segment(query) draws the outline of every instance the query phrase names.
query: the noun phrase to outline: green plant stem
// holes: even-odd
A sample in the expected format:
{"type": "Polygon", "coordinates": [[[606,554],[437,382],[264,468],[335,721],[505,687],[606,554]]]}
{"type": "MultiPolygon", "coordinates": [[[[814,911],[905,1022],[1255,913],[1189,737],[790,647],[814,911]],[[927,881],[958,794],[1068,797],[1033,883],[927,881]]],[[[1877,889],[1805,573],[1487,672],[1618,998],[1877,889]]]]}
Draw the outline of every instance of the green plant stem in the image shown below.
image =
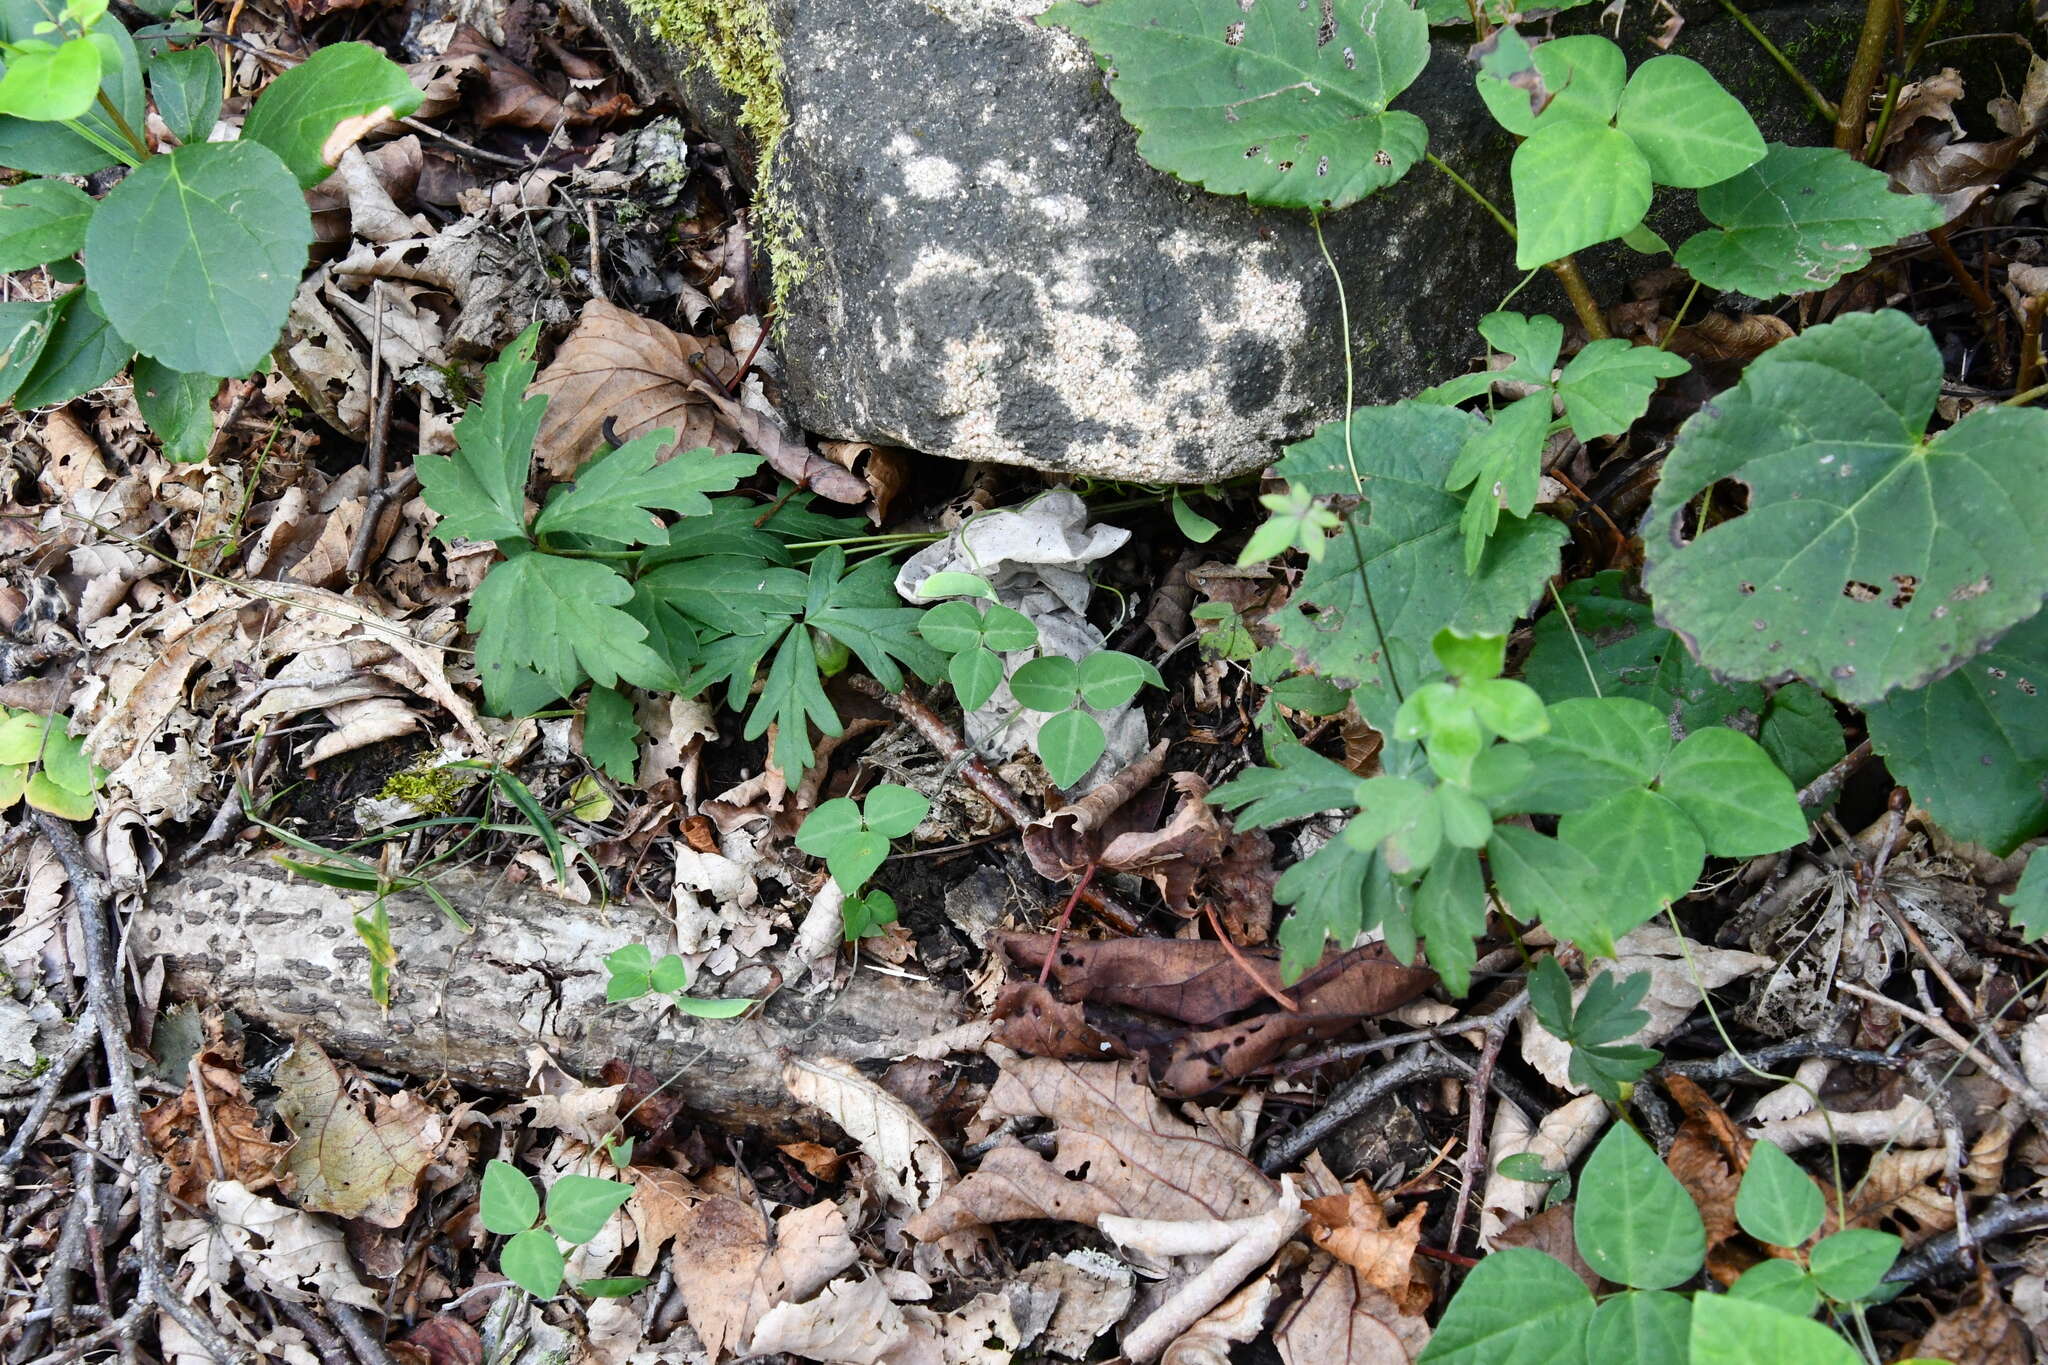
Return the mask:
{"type": "Polygon", "coordinates": [[[1666,328],[1664,337],[1657,348],[1662,352],[1668,349],[1700,289],[1701,285],[1695,280],[1668,328],[1666,328]]]}
{"type": "MultiPolygon", "coordinates": [[[[1592,340],[1608,339],[1611,335],[1598,304],[1578,268],[1574,257],[1570,255],[1549,263],[1548,267],[1557,278],[1581,323],[1592,340]]],[[[1485,195],[1434,154],[1425,152],[1425,159],[1489,213],[1511,240],[1518,240],[1518,232],[1512,221],[1485,195]]]]}
{"type": "Polygon", "coordinates": [[[1820,117],[1831,122],[1837,118],[1837,108],[1757,26],[1733,0],[1720,0],[1723,6],[1735,20],[1781,69],[1812,105],[1820,117]]]}
{"type": "Polygon", "coordinates": [[[62,121],[63,126],[122,164],[134,168],[140,164],[130,151],[107,139],[96,130],[76,119],[62,121]]]}
{"type": "Polygon", "coordinates": [[[1355,367],[1352,347],[1347,294],[1343,280],[1328,249],[1321,225],[1321,215],[1311,212],[1311,218],[1320,251],[1333,280],[1339,303],[1341,332],[1340,339],[1344,361],[1345,399],[1343,418],[1347,463],[1360,503],[1343,517],[1352,544],[1363,595],[1390,686],[1398,702],[1405,703],[1405,697],[1376,605],[1364,546],[1355,519],[1366,510],[1362,475],[1357,463],[1354,446],[1353,417],[1355,398],[1355,367]]]}
{"type": "Polygon", "coordinates": [[[1915,68],[1932,34],[1946,13],[1947,0],[1934,0],[1932,7],[1906,47],[1904,57],[1888,78],[1885,98],[1872,136],[1864,151],[1863,160],[1868,164],[1874,164],[1882,148],[1903,87],[1905,76],[1915,68]]]}
{"type": "Polygon", "coordinates": [[[2042,397],[2048,397],[2048,384],[2043,384],[2016,394],[2002,402],[2001,406],[2024,406],[2042,397]]]}
{"type": "Polygon", "coordinates": [[[1843,96],[1836,109],[1834,143],[1838,149],[1854,154],[1863,147],[1863,125],[1890,38],[1895,0],[1868,0],[1865,18],[1843,96]]]}
{"type": "Polygon", "coordinates": [[[102,88],[97,95],[97,101],[113,123],[117,130],[126,138],[138,157],[145,158],[150,154],[147,144],[141,140],[102,88]]]}

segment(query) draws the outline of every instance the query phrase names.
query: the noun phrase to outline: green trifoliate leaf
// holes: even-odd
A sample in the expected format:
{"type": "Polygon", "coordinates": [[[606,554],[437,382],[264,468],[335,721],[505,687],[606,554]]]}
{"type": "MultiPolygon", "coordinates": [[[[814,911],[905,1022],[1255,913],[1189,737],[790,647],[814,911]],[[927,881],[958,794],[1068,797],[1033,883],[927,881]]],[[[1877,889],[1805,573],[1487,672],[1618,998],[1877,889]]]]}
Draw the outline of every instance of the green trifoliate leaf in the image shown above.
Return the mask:
{"type": "Polygon", "coordinates": [[[1790,782],[1755,741],[1733,730],[1714,726],[1687,737],[1666,757],[1658,778],[1658,789],[1693,821],[1705,841],[1707,851],[1717,856],[1748,857],[1778,851],[1805,842],[1808,824],[1790,782]]]}
{"type": "Polygon", "coordinates": [[[1054,716],[1041,727],[1036,740],[1037,751],[1053,781],[1064,789],[1078,782],[1101,757],[1106,748],[1106,737],[1099,722],[1086,712],[1076,709],[1064,711],[1054,716]]]}
{"type": "Polygon", "coordinates": [[[313,235],[310,215],[298,184],[274,152],[253,142],[195,143],[146,160],[102,198],[88,226],[85,250],[88,281],[115,327],[131,346],[175,369],[231,377],[252,372],[278,340],[303,270],[313,235]]]}
{"type": "Polygon", "coordinates": [[[1583,698],[1559,702],[1548,707],[1550,730],[1522,746],[1535,764],[1527,782],[1495,809],[1560,814],[1585,809],[1621,791],[1645,785],[1654,778],[1671,746],[1670,730],[1661,716],[1647,704],[1627,698],[1583,698]]]}
{"type": "Polygon", "coordinates": [[[330,174],[343,152],[373,127],[416,111],[425,97],[402,68],[365,43],[347,42],[322,46],[310,58],[278,77],[259,95],[243,126],[242,140],[266,145],[284,161],[303,188],[310,188],[330,174]]]}
{"type": "Polygon", "coordinates": [[[1003,681],[1004,671],[1002,660],[988,650],[975,645],[952,655],[947,666],[947,677],[963,710],[970,711],[978,710],[990,700],[1003,681]]]}
{"type": "Polygon", "coordinates": [[[1623,91],[1627,59],[1618,44],[1597,35],[1575,35],[1543,43],[1533,49],[1533,66],[1541,84],[1533,88],[1516,84],[1482,69],[1476,84],[1483,101],[1503,127],[1524,138],[1546,127],[1573,121],[1603,126],[1613,120],[1623,91]]]}
{"type": "Polygon", "coordinates": [[[1729,1296],[1764,1305],[1798,1317],[1810,1317],[1821,1305],[1821,1297],[1810,1277],[1796,1261],[1770,1257],[1746,1270],[1728,1289],[1729,1296]]]}
{"type": "Polygon", "coordinates": [[[1871,742],[1893,774],[1951,835],[1986,846],[2002,856],[2048,826],[2048,679],[2048,613],[2037,613],[1947,676],[1918,689],[1898,692],[1865,709],[1871,742]]]}
{"type": "Polygon", "coordinates": [[[1582,440],[1623,433],[1645,413],[1658,381],[1685,373],[1691,367],[1687,361],[1655,347],[1633,345],[1625,341],[1609,339],[1590,342],[1565,366],[1556,387],[1564,403],[1566,417],[1574,433],[1582,440]]]}
{"type": "Polygon", "coordinates": [[[1090,655],[1080,663],[1078,684],[1080,697],[1092,709],[1107,711],[1128,703],[1145,684],[1163,688],[1164,682],[1156,667],[1143,660],[1119,651],[1102,651],[1090,655]]]}
{"type": "Polygon", "coordinates": [[[1583,854],[1599,872],[1596,893],[1601,902],[1598,919],[1616,939],[1642,924],[1691,891],[1704,865],[1706,845],[1693,821],[1668,798],[1640,787],[1626,788],[1588,808],[1562,817],[1557,832],[1561,842],[1583,854]]]}
{"type": "Polygon", "coordinates": [[[1315,495],[1290,483],[1284,492],[1262,495],[1260,501],[1273,515],[1254,532],[1239,556],[1240,565],[1249,565],[1279,556],[1298,547],[1313,561],[1320,560],[1324,551],[1327,533],[1339,525],[1339,518],[1318,502],[1315,495]]]}
{"type": "Polygon", "coordinates": [[[610,1217],[632,1195],[632,1186],[623,1182],[568,1173],[558,1178],[548,1191],[546,1216],[548,1227],[570,1244],[581,1244],[595,1237],[610,1217]]]}
{"type": "Polygon", "coordinates": [[[524,495],[535,439],[547,405],[545,396],[523,397],[535,373],[534,353],[539,328],[534,323],[486,367],[483,398],[470,404],[454,429],[457,448],[453,456],[420,456],[415,464],[426,503],[441,516],[433,531],[443,541],[461,538],[502,542],[525,539],[524,495]]]}
{"type": "Polygon", "coordinates": [[[1109,85],[1126,118],[1139,129],[1138,149],[1152,165],[1221,194],[1243,194],[1257,203],[1297,208],[1340,208],[1397,181],[1422,155],[1428,135],[1420,119],[1387,107],[1421,72],[1429,57],[1428,21],[1405,0],[1355,0],[1331,12],[1272,4],[1237,9],[1182,0],[1107,0],[1084,5],[1070,1],[1047,10],[1039,22],[1066,27],[1086,40],[1112,74],[1109,85]]]}
{"type": "Polygon", "coordinates": [[[858,803],[851,798],[837,797],[822,803],[805,818],[794,840],[800,850],[815,857],[826,857],[834,846],[866,827],[858,803]]]}
{"type": "Polygon", "coordinates": [[[1058,712],[1071,708],[1078,700],[1081,674],[1080,666],[1072,660],[1059,655],[1048,655],[1031,661],[1020,667],[1010,679],[1012,693],[1020,705],[1035,711],[1058,712]]]}
{"type": "Polygon", "coordinates": [[[566,697],[588,676],[608,688],[621,679],[652,690],[674,691],[678,684],[668,666],[646,645],[647,629],[619,607],[632,598],[632,587],[606,564],[526,552],[493,567],[472,598],[469,623],[477,635],[477,664],[488,692],[494,671],[510,666],[532,669],[566,697]]]}
{"type": "Polygon", "coordinates": [[[80,189],[64,181],[40,178],[0,189],[0,273],[20,270],[73,255],[83,247],[87,227],[96,203],[80,189]]]}
{"type": "Polygon", "coordinates": [[[1721,183],[1708,186],[1699,195],[1700,211],[1718,227],[1697,233],[1679,247],[1675,261],[1708,288],[1739,291],[1759,298],[1820,290],[1869,262],[1872,251],[1942,224],[1940,205],[1925,196],[1893,194],[1888,177],[1834,148],[1797,148],[1773,143],[1762,161],[1721,183]]]}
{"type": "Polygon", "coordinates": [[[2048,589],[2048,559],[2036,553],[2035,529],[2048,521],[2048,411],[2011,407],[1973,413],[1929,440],[1922,439],[1943,367],[1932,336],[1902,313],[1855,314],[1782,343],[1751,364],[1739,386],[1685,426],[1659,482],[1645,528],[1646,582],[1663,622],[1686,637],[1703,663],[1726,676],[1762,679],[1797,674],[1840,699],[1862,705],[1937,677],[2038,608],[2048,589]],[[1693,536],[1688,505],[1705,488],[1730,477],[1748,486],[1748,510],[1693,536]]]}
{"type": "Polygon", "coordinates": [[[1735,175],[1763,159],[1767,150],[1758,128],[1743,105],[1698,63],[1675,54],[1648,59],[1632,74],[1621,98],[1615,125],[1632,140],[1648,162],[1652,178],[1658,184],[1687,188],[1708,187],[1735,175]]]}
{"type": "Polygon", "coordinates": [[[1690,1338],[1690,1365],[1753,1365],[1760,1361],[1795,1361],[1802,1365],[1861,1365],[1863,1357],[1841,1336],[1820,1322],[1786,1313],[1768,1305],[1730,1295],[1706,1293],[1694,1299],[1690,1338]]]}
{"type": "Polygon", "coordinates": [[[859,896],[848,897],[842,904],[843,940],[849,943],[881,935],[889,924],[895,923],[899,916],[898,906],[892,897],[884,891],[874,890],[859,896]]]}
{"type": "Polygon", "coordinates": [[[1581,121],[1558,121],[1541,128],[1515,151],[1510,169],[1516,213],[1518,269],[1534,269],[1589,246],[1620,237],[1640,224],[1651,203],[1652,181],[1648,162],[1627,135],[1603,124],[1581,121]]]}
{"type": "Polygon", "coordinates": [[[1640,1136],[1623,1124],[1616,1124],[1606,1133],[1583,1169],[1574,1221],[1575,1241],[1586,1262],[1604,1277],[1636,1288],[1661,1289],[1684,1282],[1703,1265],[1707,1241],[1701,1216],[1689,1193],[1640,1136]]]}
{"type": "Polygon", "coordinates": [[[1765,1244],[1797,1249],[1819,1229],[1826,1212],[1822,1195],[1814,1180],[1774,1143],[1759,1140],[1753,1147],[1736,1196],[1735,1215],[1742,1229],[1765,1244]]]}
{"type": "Polygon", "coordinates": [[[1490,1365],[1526,1361],[1573,1365],[1586,1359],[1582,1342],[1595,1312],[1595,1298],[1582,1280],[1558,1259],[1530,1247],[1510,1247],[1483,1257],[1448,1305],[1418,1365],[1490,1365]]]}
{"type": "Polygon", "coordinates": [[[1692,1303],[1686,1298],[1665,1290],[1632,1290],[1614,1296],[1599,1305],[1587,1330],[1585,1344],[1587,1361],[1684,1361],[1687,1354],[1692,1303]]]}
{"type": "Polygon", "coordinates": [[[1897,1235],[1877,1230],[1852,1228],[1835,1233],[1816,1244],[1811,1253],[1809,1268],[1814,1285],[1831,1298],[1845,1302],[1866,1299],[1876,1292],[1897,1258],[1901,1247],[1901,1240],[1897,1235]]]}
{"type": "Polygon", "coordinates": [[[670,953],[655,961],[649,973],[649,983],[652,991],[664,994],[675,994],[687,989],[690,981],[690,977],[687,965],[679,955],[670,953]]]}
{"type": "Polygon", "coordinates": [[[512,1235],[531,1229],[538,1220],[541,1206],[539,1196],[531,1180],[510,1163],[494,1159],[486,1164],[481,1186],[480,1213],[485,1230],[498,1235],[512,1235]]]}
{"type": "Polygon", "coordinates": [[[534,525],[537,535],[569,534],[589,536],[624,545],[642,545],[666,539],[665,527],[653,513],[656,508],[691,516],[708,514],[712,507],[706,493],[729,491],[759,467],[760,457],[740,454],[722,456],[706,447],[678,453],[664,462],[655,463],[674,435],[666,429],[650,432],[588,462],[578,472],[573,483],[556,488],[534,525]]]}
{"type": "Polygon", "coordinates": [[[1575,848],[1530,829],[1504,824],[1493,827],[1487,849],[1496,890],[1510,914],[1525,924],[1541,923],[1554,933],[1570,939],[1592,954],[1611,954],[1615,933],[1604,921],[1596,893],[1601,877],[1595,865],[1575,848]]]}
{"type": "Polygon", "coordinates": [[[158,114],[181,145],[206,141],[220,113],[223,95],[223,76],[219,58],[211,48],[203,45],[185,50],[158,52],[147,64],[148,83],[158,114]]]}
{"type": "Polygon", "coordinates": [[[876,786],[863,800],[863,816],[866,826],[888,838],[907,836],[924,820],[930,809],[930,800],[921,793],[897,784],[884,783],[876,786]]]}
{"type": "Polygon", "coordinates": [[[558,1292],[565,1273],[565,1258],[553,1234],[543,1229],[529,1229],[514,1236],[507,1242],[501,1254],[500,1268],[506,1277],[537,1298],[546,1299],[558,1292]]]}
{"type": "Polygon", "coordinates": [[[208,457],[215,432],[211,403],[222,382],[217,378],[173,370],[148,357],[140,357],[132,365],[133,393],[139,410],[152,433],[159,437],[166,460],[181,463],[197,462],[208,457]]]}

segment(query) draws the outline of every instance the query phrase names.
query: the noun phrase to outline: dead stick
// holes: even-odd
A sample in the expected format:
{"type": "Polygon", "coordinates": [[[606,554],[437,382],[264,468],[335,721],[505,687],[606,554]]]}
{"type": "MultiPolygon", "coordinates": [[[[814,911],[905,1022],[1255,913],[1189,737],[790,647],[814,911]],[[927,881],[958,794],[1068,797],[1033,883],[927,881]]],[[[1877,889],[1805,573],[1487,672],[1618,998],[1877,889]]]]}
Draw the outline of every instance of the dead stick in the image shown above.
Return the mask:
{"type": "Polygon", "coordinates": [[[1014,790],[990,769],[939,716],[921,701],[905,693],[890,693],[871,677],[854,676],[846,684],[860,694],[880,703],[909,722],[947,763],[957,767],[964,779],[1004,817],[1020,830],[1036,819],[1014,790]]]}
{"type": "Polygon", "coordinates": [[[1268,1175],[1289,1168],[1330,1133],[1360,1113],[1388,1092],[1411,1082],[1472,1073],[1472,1067],[1446,1053],[1432,1053],[1426,1045],[1418,1044],[1414,1050],[1378,1071],[1361,1072],[1335,1094],[1323,1108],[1294,1132],[1270,1142],[1260,1164],[1268,1175]]]}
{"type": "Polygon", "coordinates": [[[1465,1149],[1459,1163],[1460,1183],[1446,1240],[1446,1250],[1456,1252],[1473,1188],[1484,1160],[1487,1101],[1493,1076],[1508,1032],[1529,1001],[1529,992],[1525,989],[1487,1018],[1484,1041],[1475,1075],[1468,1087],[1468,1123],[1465,1149]]]}
{"type": "Polygon", "coordinates": [[[393,378],[387,370],[376,390],[376,411],[372,420],[371,435],[365,462],[369,495],[365,500],[363,521],[357,527],[346,566],[346,576],[350,583],[359,582],[366,572],[379,521],[385,504],[387,448],[395,387],[393,378]]]}

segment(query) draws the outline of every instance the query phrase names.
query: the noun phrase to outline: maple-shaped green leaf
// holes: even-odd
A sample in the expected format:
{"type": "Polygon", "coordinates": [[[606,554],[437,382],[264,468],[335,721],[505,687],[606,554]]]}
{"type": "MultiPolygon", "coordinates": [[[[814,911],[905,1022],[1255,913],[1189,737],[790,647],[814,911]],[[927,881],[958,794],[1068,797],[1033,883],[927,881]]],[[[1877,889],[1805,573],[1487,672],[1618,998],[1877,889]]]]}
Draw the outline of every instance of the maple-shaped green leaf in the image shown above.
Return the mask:
{"type": "Polygon", "coordinates": [[[1350,0],[1332,10],[1272,3],[1249,6],[1193,0],[1071,0],[1048,9],[1038,22],[1065,27],[1085,39],[1111,73],[1109,87],[1126,118],[1139,129],[1138,150],[1152,165],[1221,194],[1243,194],[1256,203],[1298,208],[1338,208],[1364,198],[1401,178],[1424,153],[1428,130],[1415,115],[1389,109],[1389,103],[1420,75],[1430,56],[1427,19],[1406,0],[1350,0]]]}
{"type": "Polygon", "coordinates": [[[2048,588],[2048,558],[2039,553],[2038,528],[2048,524],[2048,411],[2007,407],[1976,411],[1930,439],[1924,435],[1944,369],[1933,336],[1901,312],[1851,315],[1781,343],[1750,364],[1740,384],[1686,424],[1663,470],[1644,529],[1647,587],[1663,624],[1683,635],[1703,664],[1725,677],[1766,680],[1798,675],[1843,701],[1863,705],[1936,678],[2039,609],[2048,588]],[[1747,486],[1748,508],[1695,534],[1692,499],[1727,478],[1747,486]]]}
{"type": "Polygon", "coordinates": [[[1716,226],[1694,235],[1680,246],[1674,260],[1708,288],[1738,291],[1759,298],[1819,290],[1869,263],[1872,251],[1943,224],[1942,208],[1927,196],[1894,194],[1887,175],[1834,148],[1794,147],[1772,143],[1761,161],[1728,179],[1699,191],[1699,210],[1716,226]]]}
{"type": "Polygon", "coordinates": [[[1652,346],[1641,346],[1614,339],[1590,341],[1566,366],[1556,384],[1569,425],[1581,440],[1623,433],[1645,413],[1658,381],[1685,373],[1691,367],[1688,361],[1652,346]]]}
{"type": "MultiPolygon", "coordinates": [[[[1332,536],[1321,561],[1310,565],[1291,603],[1273,616],[1284,643],[1306,656],[1316,674],[1356,690],[1353,698],[1367,722],[1387,733],[1399,703],[1388,679],[1387,661],[1360,578],[1358,548],[1362,546],[1379,623],[1404,690],[1418,686],[1442,672],[1429,643],[1446,626],[1468,633],[1504,634],[1534,605],[1556,565],[1567,530],[1551,518],[1535,516],[1503,525],[1489,543],[1477,574],[1466,573],[1460,527],[1461,501],[1442,486],[1453,463],[1482,420],[1474,414],[1438,405],[1407,402],[1358,410],[1351,415],[1352,443],[1365,489],[1366,505],[1353,511],[1358,533],[1332,536]]],[[[1353,488],[1342,423],[1330,423],[1285,452],[1273,472],[1317,496],[1350,494],[1353,488]]]]}
{"type": "Polygon", "coordinates": [[[1274,900],[1292,909],[1275,936],[1282,950],[1282,979],[1289,983],[1298,979],[1321,958],[1327,940],[1348,946],[1362,931],[1383,927],[1389,947],[1401,962],[1414,958],[1415,934],[1404,898],[1408,893],[1395,885],[1377,854],[1360,849],[1340,835],[1331,838],[1307,858],[1287,869],[1274,885],[1274,900]]]}
{"type": "Polygon", "coordinates": [[[488,695],[496,672],[517,666],[531,669],[566,697],[587,677],[610,689],[621,679],[654,690],[675,691],[679,684],[671,668],[646,644],[647,628],[620,608],[632,598],[632,586],[607,564],[518,550],[508,559],[492,568],[473,596],[468,623],[477,636],[477,665],[488,695]]]}
{"type": "Polygon", "coordinates": [[[2033,942],[2048,934],[2048,859],[2038,859],[2030,856],[2014,892],[2000,896],[2000,901],[2008,910],[2011,925],[2021,931],[2022,942],[2033,942]]]}
{"type": "Polygon", "coordinates": [[[1892,773],[1949,834],[2005,854],[2048,827],[2048,612],[2041,612],[2011,630],[1989,649],[1924,688],[1898,692],[1865,709],[1871,743],[1892,773]]]}
{"type": "Polygon", "coordinates": [[[1503,510],[1518,518],[1526,518],[1533,509],[1540,487],[1543,450],[1551,418],[1551,401],[1548,391],[1523,397],[1495,413],[1488,425],[1467,440],[1447,478],[1446,487],[1453,491],[1471,486],[1460,521],[1463,536],[1465,572],[1477,572],[1503,510]]]}
{"type": "Polygon", "coordinates": [[[1326,810],[1354,808],[1359,778],[1353,771],[1297,743],[1271,751],[1272,767],[1247,768],[1237,778],[1214,789],[1207,799],[1211,806],[1236,811],[1235,826],[1241,830],[1257,829],[1306,818],[1326,810]]]}
{"type": "Polygon", "coordinates": [[[1273,558],[1298,547],[1312,562],[1321,558],[1328,532],[1340,524],[1340,519],[1304,488],[1289,484],[1283,491],[1261,495],[1260,502],[1272,515],[1254,531],[1237,559],[1240,565],[1249,565],[1273,558]]]}
{"type": "Polygon", "coordinates": [[[456,451],[450,456],[422,455],[414,462],[426,503],[442,517],[433,531],[444,542],[460,538],[501,542],[525,540],[525,492],[536,436],[548,402],[544,396],[522,397],[536,372],[534,353],[540,324],[534,323],[486,367],[483,397],[469,406],[455,427],[456,451]]]}
{"type": "Polygon", "coordinates": [[[1423,939],[1429,963],[1442,978],[1445,989],[1454,998],[1462,996],[1471,988],[1470,972],[1476,960],[1474,942],[1485,929],[1489,903],[1477,855],[1469,850],[1457,849],[1434,861],[1414,893],[1412,909],[1415,930],[1423,939]]]}
{"type": "Polygon", "coordinates": [[[688,516],[708,515],[713,509],[707,493],[729,491],[759,468],[761,457],[743,454],[720,455],[708,448],[696,448],[657,464],[660,453],[674,438],[673,430],[661,429],[637,438],[584,464],[572,482],[554,489],[534,526],[536,535],[572,534],[589,536],[624,545],[643,545],[666,539],[666,527],[653,513],[656,508],[688,516]]]}

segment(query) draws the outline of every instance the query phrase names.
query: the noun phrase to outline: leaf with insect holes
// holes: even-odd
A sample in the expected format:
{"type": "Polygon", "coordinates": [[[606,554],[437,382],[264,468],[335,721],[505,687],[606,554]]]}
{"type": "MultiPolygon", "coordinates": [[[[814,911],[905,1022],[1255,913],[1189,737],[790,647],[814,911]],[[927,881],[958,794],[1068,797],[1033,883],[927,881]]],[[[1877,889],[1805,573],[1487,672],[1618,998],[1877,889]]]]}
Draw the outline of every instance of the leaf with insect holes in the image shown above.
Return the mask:
{"type": "Polygon", "coordinates": [[[678,453],[657,465],[658,454],[674,439],[667,429],[648,433],[593,459],[578,470],[574,481],[555,488],[533,527],[538,535],[563,534],[591,536],[623,545],[644,545],[665,539],[666,529],[653,513],[656,508],[688,516],[709,514],[711,505],[706,493],[729,491],[759,468],[760,457],[741,454],[720,455],[707,448],[678,453]]]}
{"type": "Polygon", "coordinates": [[[1421,73],[1430,55],[1427,20],[1405,0],[1354,0],[1331,11],[1278,4],[1235,7],[1173,0],[1108,0],[1087,4],[1070,1],[1048,9],[1038,22],[1067,28],[1087,40],[1110,75],[1109,90],[1139,132],[1138,151],[1154,166],[1220,194],[1243,194],[1256,203],[1286,207],[1337,209],[1399,180],[1424,153],[1428,130],[1416,116],[1387,107],[1421,73]]]}
{"type": "Polygon", "coordinates": [[[1941,205],[1926,196],[1893,193],[1888,175],[1835,148],[1790,146],[1772,143],[1761,162],[1699,192],[1699,210],[1715,227],[1699,232],[1678,247],[1675,262],[1708,289],[1733,290],[1759,298],[1821,290],[1868,263],[1873,251],[1943,224],[1941,205]]]}
{"type": "Polygon", "coordinates": [[[1534,108],[1529,88],[1483,67],[1475,79],[1479,95],[1497,121],[1510,132],[1525,138],[1545,127],[1574,120],[1605,124],[1613,119],[1623,91],[1626,74],[1626,56],[1617,44],[1599,35],[1573,35],[1527,47],[1527,68],[1540,80],[1542,108],[1534,108]]]}
{"type": "Polygon", "coordinates": [[[547,406],[546,397],[522,397],[535,374],[534,352],[539,330],[538,322],[527,329],[486,368],[482,399],[469,405],[454,429],[457,450],[450,456],[420,455],[415,462],[425,502],[441,517],[432,533],[444,542],[459,538],[504,542],[524,539],[526,532],[524,501],[534,441],[547,406]]]}

